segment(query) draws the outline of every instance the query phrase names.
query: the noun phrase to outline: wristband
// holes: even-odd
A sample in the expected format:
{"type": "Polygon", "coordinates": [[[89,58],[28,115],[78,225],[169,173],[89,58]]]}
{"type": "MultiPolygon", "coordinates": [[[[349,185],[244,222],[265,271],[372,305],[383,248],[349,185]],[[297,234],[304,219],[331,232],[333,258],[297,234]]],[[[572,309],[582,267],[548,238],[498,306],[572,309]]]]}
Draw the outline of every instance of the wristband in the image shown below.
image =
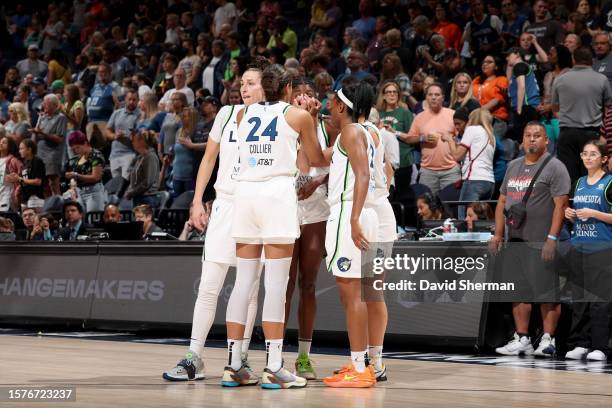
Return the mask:
{"type": "Polygon", "coordinates": [[[424,135],[420,135],[419,138],[419,142],[421,143],[425,143],[426,139],[424,135]]]}
{"type": "Polygon", "coordinates": [[[546,237],[551,240],[556,241],[558,240],[558,237],[550,234],[546,237]]]}

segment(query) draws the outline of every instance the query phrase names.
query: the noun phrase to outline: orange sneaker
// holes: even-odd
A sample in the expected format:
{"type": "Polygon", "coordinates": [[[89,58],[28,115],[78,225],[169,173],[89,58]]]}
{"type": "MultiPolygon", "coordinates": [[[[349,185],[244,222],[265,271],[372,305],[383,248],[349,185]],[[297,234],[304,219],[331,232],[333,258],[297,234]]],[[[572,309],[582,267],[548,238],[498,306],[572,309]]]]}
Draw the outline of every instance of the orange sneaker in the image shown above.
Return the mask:
{"type": "Polygon", "coordinates": [[[374,386],[376,383],[376,378],[372,366],[368,366],[364,372],[360,373],[358,372],[351,366],[348,370],[325,378],[323,381],[327,386],[337,388],[366,388],[374,386]]]}
{"type": "Polygon", "coordinates": [[[344,366],[339,369],[334,370],[333,373],[334,375],[339,374],[343,374],[353,369],[353,367],[352,363],[347,364],[349,365],[344,366]]]}

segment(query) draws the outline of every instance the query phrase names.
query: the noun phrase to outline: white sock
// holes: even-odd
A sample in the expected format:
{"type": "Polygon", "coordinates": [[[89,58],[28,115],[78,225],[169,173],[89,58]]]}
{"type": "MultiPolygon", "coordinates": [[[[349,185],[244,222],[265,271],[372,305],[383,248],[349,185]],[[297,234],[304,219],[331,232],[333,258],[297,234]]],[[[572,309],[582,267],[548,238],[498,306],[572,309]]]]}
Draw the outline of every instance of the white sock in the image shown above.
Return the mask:
{"type": "Polygon", "coordinates": [[[352,363],[354,367],[357,372],[364,372],[366,368],[365,363],[366,356],[367,352],[367,350],[363,350],[365,351],[356,352],[352,352],[351,350],[351,357],[352,363]]]}
{"type": "Polygon", "coordinates": [[[278,371],[282,365],[282,351],[283,339],[275,339],[273,340],[266,340],[267,362],[266,368],[274,372],[278,371]]]}
{"type": "Polygon", "coordinates": [[[248,357],[248,353],[250,342],[250,338],[243,338],[242,342],[241,349],[242,360],[246,360],[248,357]]]}
{"type": "Polygon", "coordinates": [[[299,348],[298,350],[298,354],[302,354],[303,353],[307,355],[309,355],[312,341],[311,339],[298,339],[299,348]]]}
{"type": "Polygon", "coordinates": [[[382,370],[383,366],[382,361],[382,354],[383,346],[369,346],[368,349],[368,355],[370,363],[374,366],[374,368],[378,370],[382,370]]]}
{"type": "Polygon", "coordinates": [[[228,347],[228,364],[231,368],[235,370],[239,370],[242,365],[241,352],[242,340],[227,339],[228,347]]]}
{"type": "Polygon", "coordinates": [[[191,339],[189,350],[196,353],[198,356],[202,356],[206,339],[213,324],[217,306],[217,301],[228,271],[229,265],[215,262],[204,261],[202,265],[202,274],[194,309],[192,324],[191,339]]]}

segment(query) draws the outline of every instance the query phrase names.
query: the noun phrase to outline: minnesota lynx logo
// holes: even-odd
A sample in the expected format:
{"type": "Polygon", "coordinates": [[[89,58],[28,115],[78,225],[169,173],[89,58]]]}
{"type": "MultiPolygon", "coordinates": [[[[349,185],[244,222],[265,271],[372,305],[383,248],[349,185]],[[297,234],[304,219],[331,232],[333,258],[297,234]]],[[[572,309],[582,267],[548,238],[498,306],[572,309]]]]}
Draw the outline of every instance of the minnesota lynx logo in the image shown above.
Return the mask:
{"type": "Polygon", "coordinates": [[[349,270],[351,266],[351,260],[345,257],[338,258],[337,265],[340,271],[345,272],[349,270]]]}

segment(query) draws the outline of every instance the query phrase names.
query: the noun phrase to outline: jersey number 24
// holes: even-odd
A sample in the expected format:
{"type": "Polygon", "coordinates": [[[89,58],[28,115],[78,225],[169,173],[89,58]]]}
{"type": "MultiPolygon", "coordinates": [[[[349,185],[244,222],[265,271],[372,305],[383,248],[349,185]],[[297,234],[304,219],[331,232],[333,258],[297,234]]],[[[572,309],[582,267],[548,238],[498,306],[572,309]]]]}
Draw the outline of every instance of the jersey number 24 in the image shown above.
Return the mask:
{"type": "Polygon", "coordinates": [[[248,123],[254,125],[247,137],[245,142],[258,142],[260,137],[268,137],[270,142],[274,142],[278,133],[276,128],[277,126],[277,117],[275,117],[263,131],[260,135],[256,135],[258,131],[261,126],[261,119],[258,117],[253,117],[248,120],[248,123]]]}

